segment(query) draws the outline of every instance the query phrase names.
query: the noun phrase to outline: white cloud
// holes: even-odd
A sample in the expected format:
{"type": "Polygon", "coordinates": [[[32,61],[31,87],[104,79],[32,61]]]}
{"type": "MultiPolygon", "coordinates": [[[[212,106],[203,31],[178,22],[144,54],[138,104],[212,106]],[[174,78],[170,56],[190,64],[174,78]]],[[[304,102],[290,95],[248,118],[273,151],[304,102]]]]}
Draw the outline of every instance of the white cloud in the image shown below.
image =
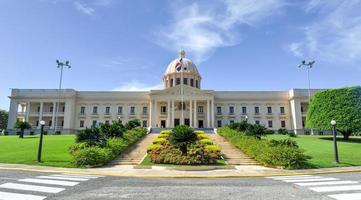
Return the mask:
{"type": "Polygon", "coordinates": [[[261,0],[257,1],[251,0],[228,0],[224,1],[218,1],[213,5],[209,5],[208,0],[206,5],[202,5],[198,3],[193,3],[189,5],[180,5],[171,7],[172,21],[166,26],[162,27],[155,34],[157,44],[172,51],[177,51],[182,48],[191,53],[194,57],[196,62],[201,62],[207,59],[217,48],[236,45],[241,41],[240,36],[234,28],[240,25],[254,26],[267,17],[277,14],[285,4],[284,0],[261,0]]]}
{"type": "Polygon", "coordinates": [[[78,2],[74,2],[74,5],[77,10],[85,14],[89,15],[93,15],[93,14],[95,10],[95,9],[82,3],[78,2]]]}
{"type": "Polygon", "coordinates": [[[136,80],[132,80],[132,81],[124,83],[120,86],[112,90],[115,91],[145,91],[161,89],[163,88],[163,84],[162,83],[156,84],[155,85],[143,83],[136,80]]]}
{"type": "Polygon", "coordinates": [[[295,56],[304,56],[328,62],[352,62],[361,61],[361,17],[360,13],[361,7],[361,1],[356,1],[352,0],[346,1],[323,1],[323,3],[318,2],[306,8],[307,12],[311,11],[317,13],[320,17],[312,22],[312,23],[303,29],[304,33],[304,38],[299,41],[290,44],[289,49],[295,56]],[[297,48],[295,50],[295,44],[298,44],[297,48]]]}

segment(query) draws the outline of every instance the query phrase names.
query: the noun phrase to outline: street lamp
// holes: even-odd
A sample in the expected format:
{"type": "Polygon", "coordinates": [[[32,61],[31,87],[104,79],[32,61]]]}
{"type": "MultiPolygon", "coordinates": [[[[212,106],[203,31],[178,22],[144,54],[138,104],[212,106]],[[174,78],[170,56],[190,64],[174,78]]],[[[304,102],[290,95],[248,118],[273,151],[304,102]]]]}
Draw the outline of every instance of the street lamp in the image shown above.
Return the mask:
{"type": "MultiPolygon", "coordinates": [[[[307,68],[307,72],[308,84],[308,96],[309,104],[307,105],[310,105],[311,99],[310,83],[310,69],[314,67],[313,66],[315,62],[316,61],[312,61],[306,62],[304,59],[298,67],[300,68],[304,66],[307,68]]],[[[311,125],[311,135],[314,135],[313,128],[311,125]]]]}
{"type": "Polygon", "coordinates": [[[122,122],[121,121],[121,117],[119,115],[118,117],[118,123],[122,122]]]}
{"type": "Polygon", "coordinates": [[[63,73],[63,68],[66,67],[69,69],[71,68],[70,63],[69,61],[62,62],[58,60],[56,60],[57,65],[57,68],[61,69],[60,70],[60,79],[59,84],[58,97],[58,101],[56,105],[55,121],[54,128],[54,133],[56,133],[58,117],[59,107],[60,102],[61,98],[62,79],[63,73]]]}
{"type": "Polygon", "coordinates": [[[43,136],[45,121],[43,120],[40,121],[41,128],[40,139],[38,151],[38,159],[37,157],[38,162],[41,162],[42,146],[43,140],[43,136]]]}
{"type": "Polygon", "coordinates": [[[335,162],[338,164],[339,164],[338,152],[337,143],[337,139],[336,137],[337,133],[336,126],[336,122],[335,120],[331,120],[331,122],[330,122],[332,126],[333,135],[334,151],[335,162]]]}
{"type": "Polygon", "coordinates": [[[246,114],[245,118],[245,121],[248,122],[248,116],[246,114]]]}

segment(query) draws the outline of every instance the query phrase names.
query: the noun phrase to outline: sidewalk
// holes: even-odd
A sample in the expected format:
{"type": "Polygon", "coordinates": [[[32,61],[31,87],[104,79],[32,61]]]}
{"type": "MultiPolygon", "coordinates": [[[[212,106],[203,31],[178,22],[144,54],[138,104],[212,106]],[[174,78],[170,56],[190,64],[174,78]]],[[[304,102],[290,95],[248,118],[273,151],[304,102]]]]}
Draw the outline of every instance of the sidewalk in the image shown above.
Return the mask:
{"type": "Polygon", "coordinates": [[[220,168],[208,166],[202,167],[178,167],[175,169],[171,167],[155,166],[150,167],[142,166],[135,167],[132,165],[126,165],[87,169],[69,168],[64,168],[40,166],[36,166],[16,164],[0,164],[0,169],[9,170],[14,170],[38,172],[62,173],[86,174],[112,176],[131,177],[167,178],[216,178],[239,177],[256,177],[275,176],[292,175],[315,174],[333,173],[356,172],[361,172],[361,166],[357,167],[324,168],[322,169],[294,170],[286,170],[263,167],[264,166],[244,165],[240,165],[232,167],[227,166],[227,167],[220,168]]]}

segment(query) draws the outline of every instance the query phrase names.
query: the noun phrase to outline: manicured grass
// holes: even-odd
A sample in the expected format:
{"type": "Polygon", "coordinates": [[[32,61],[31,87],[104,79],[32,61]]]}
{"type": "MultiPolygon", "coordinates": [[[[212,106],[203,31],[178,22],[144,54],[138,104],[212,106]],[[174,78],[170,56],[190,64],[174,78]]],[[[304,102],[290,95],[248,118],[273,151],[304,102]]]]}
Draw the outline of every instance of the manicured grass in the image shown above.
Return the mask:
{"type": "MultiPolygon", "coordinates": [[[[140,165],[147,166],[179,166],[177,167],[186,166],[191,166],[189,165],[184,165],[168,164],[158,164],[152,163],[149,156],[147,155],[141,163],[140,165]]],[[[223,159],[219,159],[216,164],[213,165],[226,165],[225,161],[223,159]]],[[[195,165],[198,166],[207,166],[205,165],[195,165]]]]}
{"type": "Polygon", "coordinates": [[[43,140],[42,163],[37,163],[37,156],[39,141],[39,136],[25,136],[22,140],[17,136],[0,136],[0,163],[14,163],[19,164],[42,165],[48,166],[67,167],[75,167],[72,163],[72,156],[68,153],[68,149],[71,145],[75,143],[74,138],[76,137],[73,135],[45,135],[43,140]]]}
{"type": "MultiPolygon", "coordinates": [[[[301,149],[305,150],[305,154],[312,157],[309,161],[310,165],[315,168],[337,167],[344,166],[361,166],[361,152],[360,154],[361,146],[361,137],[350,137],[349,141],[342,140],[342,137],[338,137],[338,145],[340,164],[336,164],[334,161],[334,152],[333,145],[332,136],[300,136],[296,137],[292,137],[291,139],[295,140],[301,149]]],[[[290,137],[283,135],[269,135],[265,138],[270,139],[285,139],[290,137]]]]}

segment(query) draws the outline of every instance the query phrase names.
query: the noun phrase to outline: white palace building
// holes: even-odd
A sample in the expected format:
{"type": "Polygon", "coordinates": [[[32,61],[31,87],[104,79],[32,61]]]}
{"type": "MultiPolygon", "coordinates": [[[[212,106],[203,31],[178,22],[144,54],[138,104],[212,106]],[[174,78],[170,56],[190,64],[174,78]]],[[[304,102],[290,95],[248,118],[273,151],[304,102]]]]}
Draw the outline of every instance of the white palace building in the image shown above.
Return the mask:
{"type": "MultiPolygon", "coordinates": [[[[179,57],[170,62],[163,76],[164,89],[147,91],[77,91],[73,89],[64,89],[60,90],[54,89],[12,89],[11,93],[8,126],[9,132],[13,131],[13,127],[16,120],[25,120],[32,124],[33,129],[39,129],[41,119],[46,122],[45,129],[51,132],[55,130],[65,133],[73,132],[100,123],[108,123],[115,119],[124,122],[133,119],[139,119],[144,127],[159,128],[171,128],[179,124],[185,124],[195,128],[216,128],[231,123],[246,120],[251,123],[261,124],[270,129],[276,130],[282,128],[293,130],[297,133],[303,133],[308,103],[308,91],[304,89],[292,89],[288,91],[218,91],[201,89],[202,78],[195,64],[185,57],[185,52],[181,51],[179,57]],[[59,109],[56,111],[58,101],[59,109]]],[[[312,94],[319,90],[311,90],[312,94]]]]}

